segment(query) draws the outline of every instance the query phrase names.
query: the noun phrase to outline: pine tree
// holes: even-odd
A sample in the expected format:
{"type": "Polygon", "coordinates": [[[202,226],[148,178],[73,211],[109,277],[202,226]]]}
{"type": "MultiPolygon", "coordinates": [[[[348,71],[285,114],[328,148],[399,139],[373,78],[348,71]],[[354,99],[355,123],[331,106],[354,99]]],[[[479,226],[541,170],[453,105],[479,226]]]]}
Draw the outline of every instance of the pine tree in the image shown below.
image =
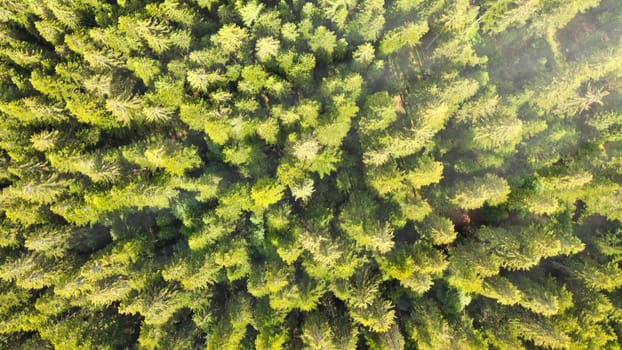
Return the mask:
{"type": "Polygon", "coordinates": [[[504,203],[506,201],[510,191],[507,181],[493,174],[486,174],[485,176],[473,179],[457,186],[454,197],[451,199],[452,203],[464,209],[474,209],[482,207],[486,203],[492,206],[504,203]]]}

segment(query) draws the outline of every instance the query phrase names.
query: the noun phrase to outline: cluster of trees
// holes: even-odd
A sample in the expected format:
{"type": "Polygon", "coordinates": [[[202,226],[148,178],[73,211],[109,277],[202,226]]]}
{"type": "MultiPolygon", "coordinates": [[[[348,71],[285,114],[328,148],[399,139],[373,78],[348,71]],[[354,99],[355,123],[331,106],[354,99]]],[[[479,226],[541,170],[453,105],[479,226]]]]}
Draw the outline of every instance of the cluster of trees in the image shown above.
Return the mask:
{"type": "Polygon", "coordinates": [[[119,0],[0,0],[0,348],[112,349],[129,348],[160,349],[521,349],[618,349],[622,339],[622,60],[622,8],[617,0],[119,0]]]}

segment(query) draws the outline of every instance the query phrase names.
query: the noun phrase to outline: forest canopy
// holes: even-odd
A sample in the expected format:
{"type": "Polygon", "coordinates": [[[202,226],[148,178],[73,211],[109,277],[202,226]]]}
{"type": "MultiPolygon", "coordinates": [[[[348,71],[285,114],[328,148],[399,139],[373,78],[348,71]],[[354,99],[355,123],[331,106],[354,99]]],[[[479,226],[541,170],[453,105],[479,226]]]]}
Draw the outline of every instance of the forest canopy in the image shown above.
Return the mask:
{"type": "Polygon", "coordinates": [[[622,4],[615,0],[0,0],[0,349],[621,349],[622,327],[622,4]]]}

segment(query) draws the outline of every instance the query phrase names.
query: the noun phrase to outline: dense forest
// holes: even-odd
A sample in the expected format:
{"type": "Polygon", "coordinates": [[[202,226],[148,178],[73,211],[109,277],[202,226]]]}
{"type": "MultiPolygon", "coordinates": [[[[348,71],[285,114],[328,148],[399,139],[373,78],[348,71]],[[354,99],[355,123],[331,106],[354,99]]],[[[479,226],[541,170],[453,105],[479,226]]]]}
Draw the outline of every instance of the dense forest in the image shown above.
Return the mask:
{"type": "Polygon", "coordinates": [[[5,349],[546,349],[620,349],[622,335],[622,2],[613,0],[0,0],[0,348],[5,349]]]}

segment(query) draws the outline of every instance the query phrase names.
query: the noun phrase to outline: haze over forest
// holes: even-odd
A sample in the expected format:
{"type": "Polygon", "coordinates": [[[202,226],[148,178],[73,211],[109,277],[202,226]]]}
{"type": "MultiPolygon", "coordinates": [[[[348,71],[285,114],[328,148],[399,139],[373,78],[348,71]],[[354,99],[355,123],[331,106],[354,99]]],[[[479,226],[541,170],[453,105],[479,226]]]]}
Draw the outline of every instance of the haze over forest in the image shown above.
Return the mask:
{"type": "Polygon", "coordinates": [[[474,349],[621,349],[622,337],[622,2],[615,0],[0,0],[0,349],[321,349],[325,350],[474,349]]]}

